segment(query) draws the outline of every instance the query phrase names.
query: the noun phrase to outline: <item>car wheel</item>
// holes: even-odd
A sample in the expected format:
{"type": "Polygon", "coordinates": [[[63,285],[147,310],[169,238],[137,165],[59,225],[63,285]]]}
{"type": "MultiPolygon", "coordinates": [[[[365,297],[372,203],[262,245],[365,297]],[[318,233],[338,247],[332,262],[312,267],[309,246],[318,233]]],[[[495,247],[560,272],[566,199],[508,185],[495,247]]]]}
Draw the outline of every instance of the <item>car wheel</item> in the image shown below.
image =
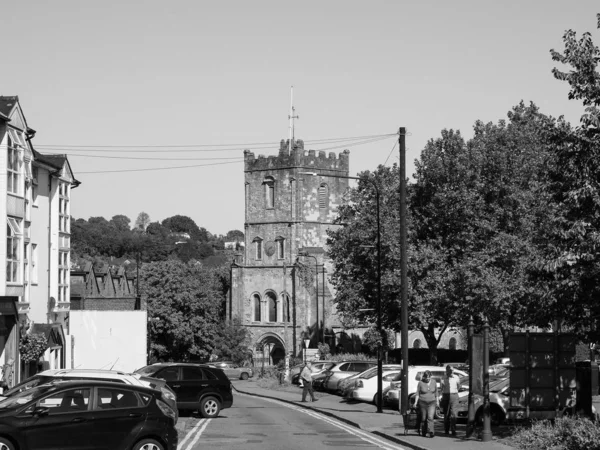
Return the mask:
{"type": "MultiPolygon", "coordinates": [[[[504,413],[500,407],[494,404],[490,404],[490,422],[492,426],[497,426],[501,425],[504,421],[505,417],[504,413]]],[[[475,420],[478,426],[483,426],[483,407],[480,407],[477,412],[475,420]]]]}
{"type": "Polygon", "coordinates": [[[200,405],[200,414],[205,418],[213,418],[217,417],[220,411],[220,403],[217,398],[211,396],[207,396],[202,399],[200,405]]]}
{"type": "MultiPolygon", "coordinates": [[[[160,443],[157,441],[153,439],[143,439],[137,443],[133,446],[133,450],[164,450],[164,446],[160,443]]],[[[3,448],[1,447],[0,447],[1,450],[3,448]]]]}
{"type": "Polygon", "coordinates": [[[243,380],[247,380],[249,377],[248,373],[244,372],[242,372],[240,376],[240,379],[243,380]]]}
{"type": "Polygon", "coordinates": [[[5,438],[0,437],[0,450],[15,450],[15,447],[11,441],[5,438]]]}

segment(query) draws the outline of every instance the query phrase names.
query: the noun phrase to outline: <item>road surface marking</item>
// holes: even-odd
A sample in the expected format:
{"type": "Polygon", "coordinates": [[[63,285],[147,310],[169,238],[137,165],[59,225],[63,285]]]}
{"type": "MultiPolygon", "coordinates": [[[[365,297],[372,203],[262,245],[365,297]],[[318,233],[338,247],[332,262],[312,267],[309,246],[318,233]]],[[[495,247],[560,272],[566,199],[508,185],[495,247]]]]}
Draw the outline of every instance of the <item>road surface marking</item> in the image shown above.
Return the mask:
{"type": "MultiPolygon", "coordinates": [[[[188,432],[183,440],[179,442],[177,449],[177,450],[181,450],[186,442],[187,442],[197,429],[201,427],[201,428],[198,433],[198,436],[203,432],[210,419],[200,419],[196,425],[188,432]]],[[[197,439],[195,439],[192,444],[198,441],[197,440],[197,439]]],[[[191,448],[189,445],[186,449],[187,450],[191,448]]]]}
{"type": "MultiPolygon", "coordinates": [[[[401,447],[381,438],[377,437],[371,433],[352,426],[311,409],[304,408],[278,400],[261,397],[263,400],[301,412],[323,421],[325,421],[357,437],[385,450],[405,450],[405,447],[401,447]]],[[[255,397],[255,396],[239,393],[238,394],[250,397],[255,397]]]]}

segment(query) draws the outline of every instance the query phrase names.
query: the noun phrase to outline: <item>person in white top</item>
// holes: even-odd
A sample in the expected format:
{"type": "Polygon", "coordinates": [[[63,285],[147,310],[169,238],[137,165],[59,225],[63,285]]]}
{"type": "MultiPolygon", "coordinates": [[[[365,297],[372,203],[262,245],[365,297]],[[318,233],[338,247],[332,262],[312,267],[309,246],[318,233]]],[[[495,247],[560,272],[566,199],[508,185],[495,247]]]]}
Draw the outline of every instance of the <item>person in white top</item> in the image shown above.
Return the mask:
{"type": "Polygon", "coordinates": [[[454,436],[456,436],[456,425],[458,402],[458,393],[460,384],[459,377],[454,372],[452,366],[448,365],[446,367],[446,375],[441,379],[442,395],[441,407],[444,412],[444,421],[445,435],[450,433],[454,436]]]}

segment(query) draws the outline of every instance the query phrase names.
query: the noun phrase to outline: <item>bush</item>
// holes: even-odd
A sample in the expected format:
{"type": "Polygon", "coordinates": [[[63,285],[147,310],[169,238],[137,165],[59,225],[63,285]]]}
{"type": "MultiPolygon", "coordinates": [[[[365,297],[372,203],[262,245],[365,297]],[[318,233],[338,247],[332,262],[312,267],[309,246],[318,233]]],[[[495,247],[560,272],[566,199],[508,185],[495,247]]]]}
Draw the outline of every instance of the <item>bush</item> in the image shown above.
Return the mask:
{"type": "Polygon", "coordinates": [[[374,358],[362,353],[355,354],[349,353],[337,353],[339,354],[332,355],[330,359],[332,361],[337,361],[354,360],[363,361],[370,361],[374,360],[374,358]]]}
{"type": "Polygon", "coordinates": [[[580,417],[564,417],[555,420],[554,425],[549,421],[542,421],[534,422],[531,428],[520,430],[510,439],[516,448],[526,450],[600,450],[600,425],[586,418],[580,417]]]}

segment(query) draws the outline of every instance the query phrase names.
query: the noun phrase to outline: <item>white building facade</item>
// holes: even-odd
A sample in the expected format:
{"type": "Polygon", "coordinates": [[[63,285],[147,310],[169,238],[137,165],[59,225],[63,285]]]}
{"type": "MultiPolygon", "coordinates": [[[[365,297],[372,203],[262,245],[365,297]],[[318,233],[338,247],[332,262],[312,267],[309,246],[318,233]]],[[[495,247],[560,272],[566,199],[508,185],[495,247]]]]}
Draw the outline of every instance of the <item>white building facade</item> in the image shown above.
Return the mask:
{"type": "Polygon", "coordinates": [[[65,368],[65,334],[68,328],[69,309],[70,223],[70,191],[80,183],[74,178],[66,155],[42,155],[33,148],[31,140],[36,132],[27,125],[18,97],[6,97],[0,96],[0,174],[5,180],[0,179],[0,219],[6,222],[0,241],[0,255],[6,262],[6,271],[0,271],[0,366],[2,370],[2,381],[10,387],[30,373],[31,367],[21,362],[19,354],[19,340],[27,333],[41,333],[46,335],[50,344],[43,357],[45,368],[65,368]]]}

